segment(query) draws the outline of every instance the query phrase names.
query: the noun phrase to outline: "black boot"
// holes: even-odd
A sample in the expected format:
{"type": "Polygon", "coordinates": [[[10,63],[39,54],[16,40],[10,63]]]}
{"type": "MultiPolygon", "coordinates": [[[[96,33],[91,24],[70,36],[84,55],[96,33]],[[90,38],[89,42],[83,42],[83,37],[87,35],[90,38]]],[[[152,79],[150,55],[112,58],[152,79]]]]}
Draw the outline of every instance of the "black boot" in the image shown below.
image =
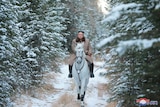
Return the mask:
{"type": "Polygon", "coordinates": [[[78,94],[77,99],[80,100],[81,98],[80,99],[80,94],[78,94]]]}
{"type": "Polygon", "coordinates": [[[89,63],[90,73],[90,77],[93,78],[94,78],[93,70],[94,68],[94,64],[92,62],[90,65],[89,63]]]}
{"type": "Polygon", "coordinates": [[[69,65],[69,73],[68,78],[72,78],[72,65],[69,65]]]}

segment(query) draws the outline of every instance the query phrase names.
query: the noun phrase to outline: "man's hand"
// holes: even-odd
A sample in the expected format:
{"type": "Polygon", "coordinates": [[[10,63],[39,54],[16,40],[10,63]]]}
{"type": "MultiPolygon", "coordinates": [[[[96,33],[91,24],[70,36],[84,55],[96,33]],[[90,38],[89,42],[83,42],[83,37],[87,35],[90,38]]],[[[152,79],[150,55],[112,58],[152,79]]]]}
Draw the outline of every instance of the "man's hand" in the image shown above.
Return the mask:
{"type": "Polygon", "coordinates": [[[93,55],[91,54],[93,53],[88,53],[89,56],[93,55]]]}
{"type": "Polygon", "coordinates": [[[86,50],[86,55],[92,56],[91,55],[93,54],[91,53],[87,51],[86,50]]]}
{"type": "Polygon", "coordinates": [[[88,55],[88,51],[86,51],[85,54],[88,55]]]}

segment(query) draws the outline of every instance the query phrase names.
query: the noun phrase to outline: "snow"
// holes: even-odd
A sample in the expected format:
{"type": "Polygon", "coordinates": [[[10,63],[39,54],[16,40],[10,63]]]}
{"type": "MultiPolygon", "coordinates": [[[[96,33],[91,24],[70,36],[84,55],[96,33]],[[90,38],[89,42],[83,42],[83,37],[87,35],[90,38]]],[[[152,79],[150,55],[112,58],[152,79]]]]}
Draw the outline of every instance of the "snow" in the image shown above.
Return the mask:
{"type": "Polygon", "coordinates": [[[158,39],[150,39],[152,40],[144,39],[139,39],[135,40],[121,41],[119,42],[118,47],[116,50],[120,55],[123,55],[127,48],[128,48],[134,45],[137,46],[138,46],[139,49],[146,49],[152,47],[153,43],[159,42],[160,40],[160,38],[156,38],[158,39]]]}
{"type": "Polygon", "coordinates": [[[47,47],[43,46],[39,47],[43,50],[47,50],[45,51],[49,50],[47,47]]]}
{"type": "Polygon", "coordinates": [[[96,47],[99,48],[103,47],[104,45],[110,42],[116,38],[121,36],[119,35],[121,34],[116,34],[118,35],[113,35],[104,39],[101,41],[99,41],[101,42],[97,44],[96,47]]]}
{"type": "Polygon", "coordinates": [[[139,18],[135,19],[135,22],[133,22],[131,27],[135,27],[133,26],[137,27],[141,25],[142,25],[142,22],[143,24],[146,20],[146,18],[144,17],[139,18]]]}
{"type": "MultiPolygon", "coordinates": [[[[61,65],[60,66],[61,72],[57,73],[53,72],[48,73],[56,78],[50,79],[48,78],[46,82],[49,84],[51,84],[57,91],[56,93],[48,94],[47,93],[43,96],[45,96],[45,100],[44,98],[36,97],[32,97],[28,95],[24,94],[14,102],[14,106],[17,107],[53,107],[54,104],[58,102],[58,98],[59,99],[66,93],[70,95],[74,96],[74,98],[75,102],[79,102],[76,99],[77,95],[75,87],[75,85],[73,89],[74,81],[74,79],[72,78],[68,78],[68,65],[63,64],[61,65]]],[[[95,78],[90,78],[86,94],[85,98],[85,102],[86,106],[84,107],[99,107],[106,106],[107,104],[107,100],[109,97],[109,95],[106,90],[102,93],[101,97],[98,93],[100,93],[99,88],[100,88],[99,85],[102,84],[107,84],[109,80],[108,79],[101,76],[99,74],[103,72],[106,72],[106,70],[102,68],[102,69],[98,69],[99,65],[100,66],[101,66],[106,62],[95,62],[95,64],[97,67],[95,67],[95,71],[97,68],[98,70],[93,74],[95,74],[95,78]]],[[[40,93],[33,93],[36,94],[42,94],[40,93]]],[[[61,107],[60,104],[59,107],[61,107]]],[[[79,104],[81,103],[76,103],[79,104]]],[[[65,107],[67,107],[66,105],[65,107]]]]}
{"type": "Polygon", "coordinates": [[[109,3],[106,2],[106,0],[98,0],[97,3],[98,7],[99,7],[103,14],[106,14],[104,15],[108,14],[108,10],[110,7],[109,3]]]}
{"type": "MultiPolygon", "coordinates": [[[[8,31],[7,30],[6,28],[0,28],[0,31],[4,33],[8,31]]],[[[4,37],[4,36],[3,35],[3,37],[4,37]]],[[[2,37],[2,39],[3,39],[3,38],[2,37]]]]}
{"type": "MultiPolygon", "coordinates": [[[[129,3],[127,4],[120,4],[114,7],[113,8],[108,16],[109,17],[107,17],[101,21],[101,23],[113,21],[117,20],[119,17],[120,19],[120,17],[122,13],[119,11],[123,11],[126,10],[130,8],[133,8],[141,6],[143,4],[129,3]]],[[[137,10],[135,11],[134,9],[134,12],[140,12],[137,10]]]]}
{"type": "Polygon", "coordinates": [[[27,57],[36,57],[36,53],[35,53],[31,50],[27,52],[27,57]]]}
{"type": "Polygon", "coordinates": [[[152,25],[146,18],[147,17],[143,17],[135,19],[135,22],[133,22],[131,27],[133,27],[134,29],[134,27],[138,29],[138,34],[145,33],[146,33],[152,30],[155,26],[152,25]]]}
{"type": "Polygon", "coordinates": [[[149,32],[150,31],[155,27],[153,26],[149,26],[151,27],[147,27],[138,31],[138,34],[145,33],[149,32]]]}
{"type": "Polygon", "coordinates": [[[156,5],[155,8],[156,10],[160,9],[160,3],[156,5]]]}

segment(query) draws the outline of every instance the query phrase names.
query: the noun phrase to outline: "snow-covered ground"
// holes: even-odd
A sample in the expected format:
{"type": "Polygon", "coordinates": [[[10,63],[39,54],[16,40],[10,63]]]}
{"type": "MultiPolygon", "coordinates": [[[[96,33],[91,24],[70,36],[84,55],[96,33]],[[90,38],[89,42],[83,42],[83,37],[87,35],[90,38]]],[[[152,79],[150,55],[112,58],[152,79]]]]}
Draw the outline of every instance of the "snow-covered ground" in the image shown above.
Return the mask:
{"type": "MultiPolygon", "coordinates": [[[[14,103],[14,106],[17,107],[80,107],[80,102],[76,100],[77,96],[76,89],[73,78],[68,78],[68,66],[64,64],[63,63],[60,67],[61,69],[61,73],[50,72],[45,74],[44,77],[44,84],[39,88],[35,90],[33,90],[29,93],[25,94],[20,95],[22,96],[17,97],[14,103]]],[[[85,99],[84,99],[86,106],[84,107],[109,107],[106,102],[109,97],[109,95],[107,92],[108,89],[107,88],[108,79],[99,75],[99,73],[103,72],[107,72],[106,71],[105,69],[98,69],[99,67],[103,65],[104,62],[95,62],[95,78],[90,78],[88,86],[86,93],[85,99]]]]}

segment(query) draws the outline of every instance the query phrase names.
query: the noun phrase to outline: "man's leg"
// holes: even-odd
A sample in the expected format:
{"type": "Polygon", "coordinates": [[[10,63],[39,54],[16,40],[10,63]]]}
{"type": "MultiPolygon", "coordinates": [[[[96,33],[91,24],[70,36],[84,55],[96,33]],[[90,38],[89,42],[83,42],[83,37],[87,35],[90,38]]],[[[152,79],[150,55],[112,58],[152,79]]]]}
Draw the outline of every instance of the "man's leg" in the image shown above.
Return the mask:
{"type": "Polygon", "coordinates": [[[94,76],[93,72],[94,70],[93,71],[94,68],[93,60],[92,60],[91,56],[88,56],[87,54],[86,59],[87,60],[89,67],[90,73],[90,77],[93,78],[94,78],[94,76]]]}
{"type": "Polygon", "coordinates": [[[69,65],[69,73],[68,78],[72,78],[72,65],[69,65]]]}
{"type": "Polygon", "coordinates": [[[94,73],[93,72],[94,68],[94,64],[89,62],[90,75],[91,78],[94,78],[94,73]]]}

